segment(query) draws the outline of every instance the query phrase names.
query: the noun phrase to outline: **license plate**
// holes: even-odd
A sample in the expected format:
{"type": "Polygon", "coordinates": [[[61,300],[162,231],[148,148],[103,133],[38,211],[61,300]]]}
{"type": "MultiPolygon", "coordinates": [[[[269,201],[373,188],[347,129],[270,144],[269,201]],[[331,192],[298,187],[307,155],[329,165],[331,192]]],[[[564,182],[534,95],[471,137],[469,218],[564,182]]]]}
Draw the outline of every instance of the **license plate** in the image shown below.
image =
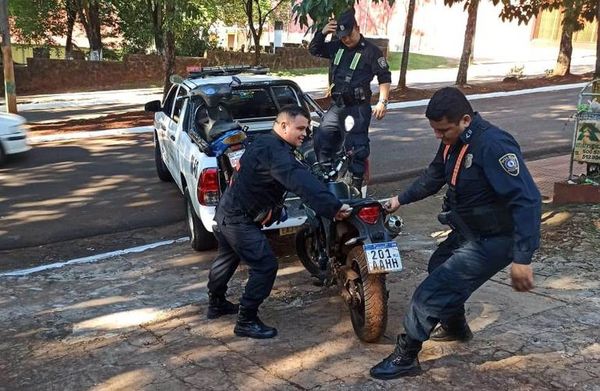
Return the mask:
{"type": "Polygon", "coordinates": [[[365,244],[363,247],[366,255],[368,268],[368,273],[373,274],[395,272],[401,271],[403,269],[399,250],[396,242],[392,241],[389,242],[365,244]]]}
{"type": "Polygon", "coordinates": [[[279,231],[279,235],[282,236],[294,234],[299,231],[299,227],[287,227],[283,228],[280,228],[279,231]]]}
{"type": "Polygon", "coordinates": [[[239,160],[240,160],[245,150],[246,149],[241,149],[236,151],[230,152],[227,153],[227,157],[228,157],[232,167],[237,169],[239,164],[239,160]]]}

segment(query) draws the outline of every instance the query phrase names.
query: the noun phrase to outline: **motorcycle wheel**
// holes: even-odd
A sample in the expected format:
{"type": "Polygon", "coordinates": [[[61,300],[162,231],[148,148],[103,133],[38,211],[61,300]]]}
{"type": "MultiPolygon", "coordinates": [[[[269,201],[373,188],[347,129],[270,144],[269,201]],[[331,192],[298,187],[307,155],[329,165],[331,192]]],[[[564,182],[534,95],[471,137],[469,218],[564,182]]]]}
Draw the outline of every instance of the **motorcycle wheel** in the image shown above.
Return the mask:
{"type": "Polygon", "coordinates": [[[356,283],[358,292],[360,296],[360,303],[354,303],[349,305],[352,324],[355,332],[359,339],[366,342],[377,342],[385,332],[387,324],[387,301],[386,278],[385,274],[369,274],[368,271],[365,252],[361,246],[356,246],[348,253],[347,260],[347,264],[360,276],[356,283]]]}
{"type": "Polygon", "coordinates": [[[318,260],[319,252],[317,247],[317,243],[314,236],[310,234],[308,227],[304,227],[296,233],[295,241],[296,243],[296,252],[302,264],[312,276],[319,277],[320,271],[318,260]]]}

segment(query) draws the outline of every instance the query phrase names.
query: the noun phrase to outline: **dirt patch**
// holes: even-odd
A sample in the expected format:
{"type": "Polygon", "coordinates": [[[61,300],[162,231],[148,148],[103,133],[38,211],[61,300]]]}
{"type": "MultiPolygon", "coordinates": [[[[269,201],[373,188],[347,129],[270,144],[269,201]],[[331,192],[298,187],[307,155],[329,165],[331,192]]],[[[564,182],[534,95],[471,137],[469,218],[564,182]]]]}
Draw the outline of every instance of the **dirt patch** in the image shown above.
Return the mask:
{"type": "Polygon", "coordinates": [[[126,128],[152,125],[153,121],[153,114],[145,111],[132,111],[127,113],[111,114],[91,119],[83,119],[59,121],[48,123],[39,124],[34,122],[28,125],[28,130],[38,135],[61,133],[65,133],[75,131],[89,131],[113,129],[126,128]]]}

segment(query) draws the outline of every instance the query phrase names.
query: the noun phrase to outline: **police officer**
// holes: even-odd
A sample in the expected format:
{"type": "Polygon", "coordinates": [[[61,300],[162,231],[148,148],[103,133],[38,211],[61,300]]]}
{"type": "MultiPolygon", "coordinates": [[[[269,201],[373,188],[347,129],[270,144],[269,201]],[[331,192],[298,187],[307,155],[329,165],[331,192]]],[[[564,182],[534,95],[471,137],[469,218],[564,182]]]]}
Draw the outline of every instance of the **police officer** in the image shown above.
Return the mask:
{"type": "Polygon", "coordinates": [[[402,205],[417,201],[437,193],[444,185],[448,184],[443,211],[437,218],[452,228],[451,234],[432,255],[428,266],[429,275],[415,290],[404,319],[405,334],[399,335],[394,352],[370,370],[371,376],[380,379],[389,379],[417,374],[421,368],[417,357],[423,342],[430,338],[439,341],[467,341],[473,337],[465,318],[464,303],[474,291],[499,271],[511,264],[512,285],[516,291],[528,291],[533,288],[533,274],[530,264],[534,251],[539,247],[541,208],[541,197],[524,163],[519,145],[511,135],[485,120],[475,112],[462,92],[455,88],[447,87],[437,91],[430,100],[426,114],[437,138],[441,140],[438,151],[426,172],[398,197],[394,197],[384,206],[391,213],[402,205]]]}
{"type": "Polygon", "coordinates": [[[227,285],[242,259],[249,267],[249,278],[240,302],[238,317],[234,330],[235,335],[255,338],[271,338],[277,334],[277,330],[264,324],[257,315],[258,307],[269,295],[275,279],[278,266],[277,261],[261,228],[282,219],[284,196],[287,190],[294,192],[310,205],[318,214],[331,218],[342,219],[348,217],[350,211],[348,205],[342,203],[295,157],[294,150],[303,143],[311,116],[306,109],[297,106],[285,106],[275,120],[273,132],[258,137],[249,145],[240,161],[240,168],[232,183],[224,193],[217,208],[215,219],[217,226],[215,233],[218,243],[218,254],[210,270],[208,286],[209,296],[208,319],[237,312],[237,306],[225,299],[227,285]]]}
{"type": "Polygon", "coordinates": [[[378,121],[385,116],[391,82],[391,75],[388,64],[380,49],[362,36],[354,15],[354,10],[350,9],[340,15],[337,21],[331,20],[321,31],[317,31],[309,46],[309,52],[313,55],[331,59],[329,74],[330,92],[332,99],[332,104],[322,121],[319,130],[315,135],[315,150],[320,162],[331,160],[340,147],[343,137],[341,133],[347,124],[351,130],[345,137],[346,150],[357,150],[349,169],[353,176],[353,185],[360,190],[364,176],[366,160],[370,153],[368,133],[372,112],[370,103],[371,95],[370,82],[377,74],[379,85],[379,100],[373,111],[378,121]],[[334,31],[339,39],[325,43],[325,37],[334,31]]]}

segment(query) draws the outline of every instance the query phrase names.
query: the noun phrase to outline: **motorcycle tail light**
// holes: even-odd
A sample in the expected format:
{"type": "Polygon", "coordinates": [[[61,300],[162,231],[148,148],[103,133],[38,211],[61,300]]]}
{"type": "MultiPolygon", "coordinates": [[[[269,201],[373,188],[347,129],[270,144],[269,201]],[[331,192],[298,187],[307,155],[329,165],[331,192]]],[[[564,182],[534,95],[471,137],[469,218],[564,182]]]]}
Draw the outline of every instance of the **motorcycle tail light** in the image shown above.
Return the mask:
{"type": "Polygon", "coordinates": [[[368,207],[363,207],[357,214],[360,219],[364,222],[368,224],[375,224],[377,221],[379,217],[380,213],[380,208],[377,206],[366,206],[368,207]]]}
{"type": "Polygon", "coordinates": [[[219,190],[218,176],[218,172],[216,168],[206,168],[201,172],[200,179],[198,183],[197,194],[199,203],[206,206],[213,206],[217,205],[220,197],[219,190]]]}

